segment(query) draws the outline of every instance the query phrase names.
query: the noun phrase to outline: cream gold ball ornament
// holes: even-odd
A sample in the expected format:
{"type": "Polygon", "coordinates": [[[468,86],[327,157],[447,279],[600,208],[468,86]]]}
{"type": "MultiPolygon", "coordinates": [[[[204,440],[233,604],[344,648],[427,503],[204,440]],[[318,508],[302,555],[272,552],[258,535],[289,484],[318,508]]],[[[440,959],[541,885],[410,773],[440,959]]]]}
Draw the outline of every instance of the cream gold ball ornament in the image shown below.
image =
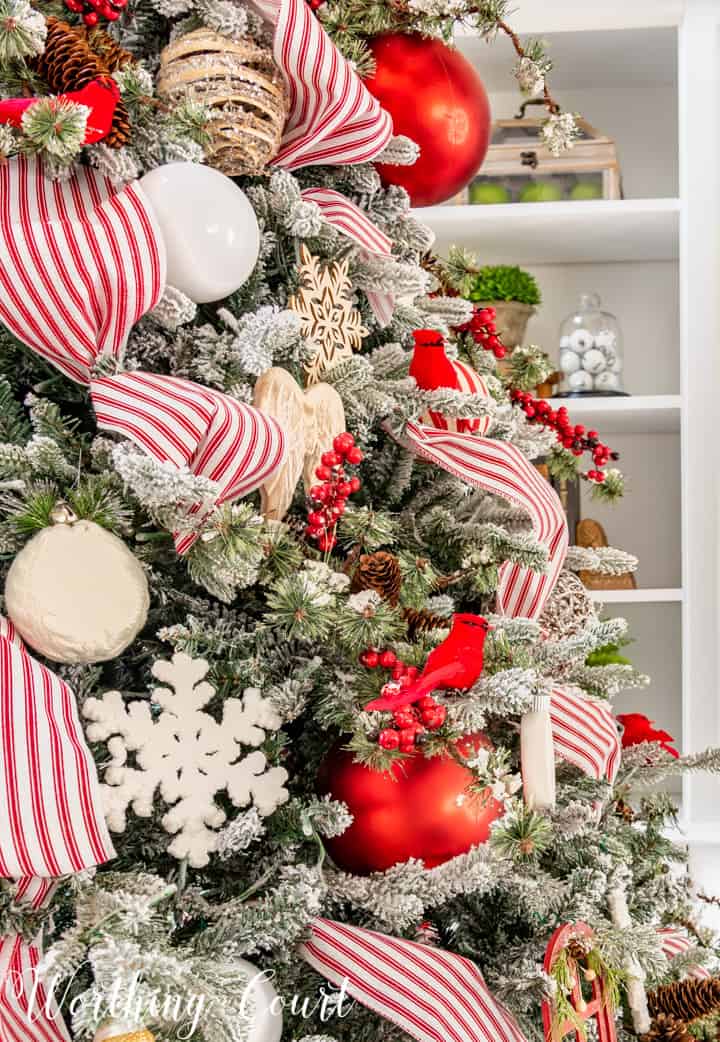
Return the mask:
{"type": "Polygon", "coordinates": [[[35,650],[52,661],[77,664],[105,661],[116,657],[129,646],[145,623],[149,605],[148,583],[141,565],[120,539],[94,522],[77,518],[67,505],[60,503],[51,514],[53,523],[36,534],[15,558],[8,573],[5,588],[5,610],[22,638],[35,650]]]}
{"type": "Polygon", "coordinates": [[[128,1022],[114,1019],[105,1022],[96,1030],[92,1042],[155,1042],[155,1035],[144,1027],[138,1027],[128,1022]]]}

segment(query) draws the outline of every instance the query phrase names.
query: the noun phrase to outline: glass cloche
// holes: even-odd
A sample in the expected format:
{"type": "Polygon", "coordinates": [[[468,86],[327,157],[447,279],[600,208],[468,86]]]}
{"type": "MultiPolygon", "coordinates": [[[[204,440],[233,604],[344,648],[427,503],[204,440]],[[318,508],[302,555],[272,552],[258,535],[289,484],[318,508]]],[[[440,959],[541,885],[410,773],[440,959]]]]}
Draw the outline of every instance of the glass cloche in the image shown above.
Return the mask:
{"type": "Polygon", "coordinates": [[[623,354],[620,328],[615,315],[602,309],[599,294],[585,293],[580,296],[577,310],[563,321],[560,328],[560,357],[559,362],[563,377],[560,393],[566,395],[625,395],[623,387],[623,354]]]}

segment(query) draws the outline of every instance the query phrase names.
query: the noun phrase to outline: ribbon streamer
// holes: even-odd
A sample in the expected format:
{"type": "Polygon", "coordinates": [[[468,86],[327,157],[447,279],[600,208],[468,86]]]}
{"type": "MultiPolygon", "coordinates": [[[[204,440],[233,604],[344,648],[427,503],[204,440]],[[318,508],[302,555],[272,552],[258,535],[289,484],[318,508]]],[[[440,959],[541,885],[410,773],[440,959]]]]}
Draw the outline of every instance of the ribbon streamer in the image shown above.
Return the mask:
{"type": "Polygon", "coordinates": [[[611,783],[615,781],[621,760],[621,741],[610,703],[589,698],[578,689],[569,687],[555,687],[551,694],[550,712],[554,749],[555,753],[590,776],[599,780],[604,778],[611,783]]]}
{"type": "MultiPolygon", "coordinates": [[[[671,926],[657,929],[661,944],[661,949],[669,961],[695,946],[697,942],[691,939],[683,928],[671,926]]],[[[709,979],[712,975],[706,968],[696,964],[688,970],[687,976],[699,979],[709,979]]]]}
{"type": "MultiPolygon", "coordinates": [[[[300,192],[304,201],[313,202],[319,207],[327,222],[362,248],[361,253],[391,256],[392,241],[374,225],[363,210],[340,193],[332,189],[320,188],[309,188],[300,192]]],[[[379,324],[383,327],[390,322],[394,309],[395,299],[392,293],[374,290],[366,292],[367,299],[379,324]]]]}
{"type": "Polygon", "coordinates": [[[497,595],[497,613],[512,617],[538,618],[553,588],[563,564],[568,544],[568,533],[565,515],[557,494],[515,446],[509,443],[435,428],[416,422],[407,422],[404,439],[417,454],[471,485],[501,497],[526,511],[530,516],[534,535],[548,550],[548,569],[543,575],[517,564],[506,562],[500,568],[497,595]]]}
{"type": "Polygon", "coordinates": [[[300,947],[300,955],[317,971],[337,986],[344,986],[349,995],[398,1026],[418,1042],[526,1042],[513,1017],[491,994],[478,967],[468,959],[450,952],[322,918],[315,918],[311,924],[311,938],[300,947]]]}
{"type": "MultiPolygon", "coordinates": [[[[165,248],[152,209],[137,182],[119,190],[90,168],[81,168],[66,182],[46,180],[39,161],[22,156],[0,166],[0,319],[21,340],[75,382],[88,386],[99,427],[123,434],[158,461],[187,467],[196,475],[210,478],[220,486],[217,504],[248,494],[266,481],[285,458],[285,435],[276,421],[248,405],[211,389],[174,377],[136,372],[97,377],[94,366],[105,355],[120,361],[130,329],[160,299],[165,279],[165,248]]],[[[195,533],[176,535],[177,553],[186,553],[198,537],[195,533]]],[[[201,521],[200,503],[191,509],[201,521]]]]}
{"type": "Polygon", "coordinates": [[[290,94],[290,110],[280,149],[272,164],[292,171],[301,167],[322,164],[342,165],[368,162],[380,154],[393,134],[392,119],[367,89],[353,67],[338,50],[304,0],[251,0],[251,6],[274,27],[273,55],[284,76],[290,94]]]}
{"type": "MultiPolygon", "coordinates": [[[[6,796],[0,803],[0,876],[18,880],[15,903],[36,909],[46,906],[52,898],[57,877],[96,866],[116,856],[103,816],[96,767],[84,738],[73,693],[59,677],[28,654],[12,623],[0,616],[0,789],[6,796]]],[[[0,938],[0,1041],[10,1042],[69,1042],[67,1031],[54,1005],[36,980],[35,969],[41,956],[40,939],[29,942],[17,934],[0,938]]]]}

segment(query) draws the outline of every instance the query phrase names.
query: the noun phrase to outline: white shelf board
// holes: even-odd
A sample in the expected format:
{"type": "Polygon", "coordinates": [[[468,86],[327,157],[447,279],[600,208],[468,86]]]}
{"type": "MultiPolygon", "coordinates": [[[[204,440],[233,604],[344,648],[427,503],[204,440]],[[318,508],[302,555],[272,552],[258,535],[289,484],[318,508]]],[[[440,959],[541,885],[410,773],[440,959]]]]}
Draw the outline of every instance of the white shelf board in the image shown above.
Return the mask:
{"type": "Polygon", "coordinates": [[[679,198],[573,201],[485,205],[445,205],[414,209],[414,215],[436,233],[436,252],[444,255],[452,244],[473,250],[482,264],[509,263],[523,265],[675,260],[678,256],[679,198]]]}
{"type": "Polygon", "coordinates": [[[587,427],[598,429],[601,437],[617,434],[633,434],[678,433],[680,428],[681,395],[659,395],[637,396],[630,395],[626,397],[582,397],[549,399],[554,409],[563,405],[567,408],[574,422],[581,422],[587,427]]]}
{"type": "MultiPolygon", "coordinates": [[[[605,0],[601,3],[592,3],[580,0],[523,0],[510,19],[513,29],[519,33],[544,34],[561,31],[592,31],[678,25],[682,19],[685,0],[627,0],[605,0]]],[[[475,31],[468,28],[461,28],[456,35],[468,34],[475,31]]]]}
{"type": "Polygon", "coordinates": [[[679,588],[648,588],[644,589],[588,590],[593,601],[605,604],[627,604],[660,603],[682,602],[684,592],[679,588]]]}

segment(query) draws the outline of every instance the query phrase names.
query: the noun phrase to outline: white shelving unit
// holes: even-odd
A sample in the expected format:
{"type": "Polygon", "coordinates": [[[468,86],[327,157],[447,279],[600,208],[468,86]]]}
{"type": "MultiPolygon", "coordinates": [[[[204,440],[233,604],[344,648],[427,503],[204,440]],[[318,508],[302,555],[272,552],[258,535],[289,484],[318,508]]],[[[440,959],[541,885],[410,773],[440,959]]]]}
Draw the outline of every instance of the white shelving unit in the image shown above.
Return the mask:
{"type": "MultiPolygon", "coordinates": [[[[455,243],[475,251],[482,263],[515,263],[527,267],[538,278],[544,301],[529,326],[527,341],[538,343],[557,357],[558,326],[583,290],[595,290],[619,318],[625,341],[627,398],[563,399],[576,421],[595,428],[619,451],[629,487],[626,499],[613,509],[585,500],[582,513],[602,521],[611,542],[639,556],[638,589],[593,592],[607,613],[626,616],[634,642],[628,651],[638,668],[654,677],[649,689],[620,694],[617,710],[644,712],[672,733],[688,753],[720,742],[720,449],[716,431],[720,382],[720,146],[720,3],[716,0],[606,0],[600,5],[574,0],[519,0],[512,21],[518,32],[543,37],[556,66],[551,76],[554,93],[565,110],[578,111],[617,142],[623,178],[624,199],[616,201],[429,207],[416,212],[435,231],[438,253],[455,243]]],[[[683,784],[681,822],[699,885],[720,894],[720,782],[699,776],[683,784]]],[[[459,32],[456,43],[484,79],[495,118],[512,117],[518,104],[509,45],[487,46],[470,32],[459,32]]]]}

